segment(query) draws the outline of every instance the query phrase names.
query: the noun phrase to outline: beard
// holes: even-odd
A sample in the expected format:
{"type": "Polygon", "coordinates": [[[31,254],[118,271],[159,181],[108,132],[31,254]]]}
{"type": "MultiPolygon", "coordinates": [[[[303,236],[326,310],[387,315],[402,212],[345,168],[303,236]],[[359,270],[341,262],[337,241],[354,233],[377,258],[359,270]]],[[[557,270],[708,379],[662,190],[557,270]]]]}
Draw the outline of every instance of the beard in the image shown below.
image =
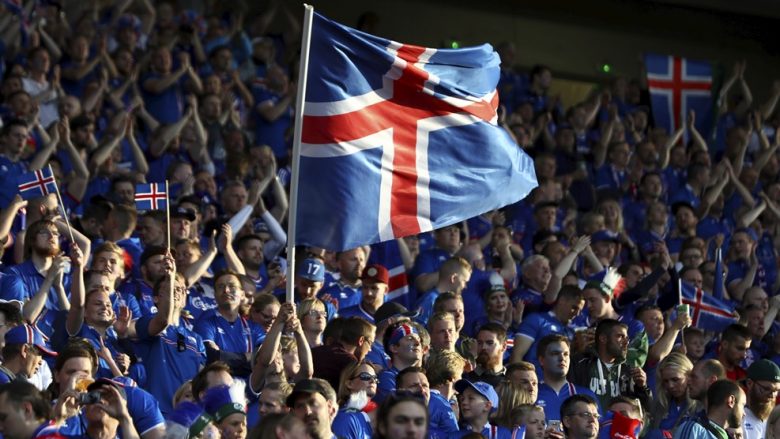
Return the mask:
{"type": "Polygon", "coordinates": [[[37,245],[33,247],[34,253],[42,257],[52,257],[56,256],[60,254],[60,249],[58,245],[50,246],[39,246],[37,245]]]}
{"type": "Polygon", "coordinates": [[[488,354],[484,352],[480,352],[477,357],[476,362],[478,365],[485,369],[490,369],[499,364],[500,360],[492,357],[488,354]]]}
{"type": "Polygon", "coordinates": [[[759,419],[763,421],[769,420],[769,415],[775,407],[775,401],[771,399],[767,401],[761,401],[756,398],[747,406],[753,414],[759,419]]]}

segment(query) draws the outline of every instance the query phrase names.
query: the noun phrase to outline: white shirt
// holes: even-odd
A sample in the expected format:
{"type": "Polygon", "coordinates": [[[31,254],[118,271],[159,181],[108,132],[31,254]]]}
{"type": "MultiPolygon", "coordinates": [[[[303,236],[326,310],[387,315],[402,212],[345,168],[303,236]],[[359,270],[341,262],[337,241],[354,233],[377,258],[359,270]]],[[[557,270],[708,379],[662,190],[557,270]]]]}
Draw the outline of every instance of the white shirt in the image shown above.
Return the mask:
{"type": "Polygon", "coordinates": [[[756,417],[750,409],[746,407],[745,410],[745,416],[743,422],[744,439],[763,439],[766,437],[767,421],[762,421],[756,417]]]}
{"type": "MultiPolygon", "coordinates": [[[[44,128],[48,128],[50,124],[58,120],[59,116],[56,99],[52,99],[39,104],[40,114],[39,112],[39,117],[41,124],[44,128]]],[[[48,93],[50,86],[49,82],[44,83],[40,83],[29,78],[24,78],[22,79],[24,91],[34,97],[44,93],[48,93]]]]}

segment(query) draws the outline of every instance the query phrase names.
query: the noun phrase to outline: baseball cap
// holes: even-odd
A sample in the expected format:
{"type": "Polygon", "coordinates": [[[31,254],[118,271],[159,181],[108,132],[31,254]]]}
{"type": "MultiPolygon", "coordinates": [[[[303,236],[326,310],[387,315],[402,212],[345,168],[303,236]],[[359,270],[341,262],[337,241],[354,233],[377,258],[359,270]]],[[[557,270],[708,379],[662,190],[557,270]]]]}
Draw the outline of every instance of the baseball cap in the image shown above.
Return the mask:
{"type": "Polygon", "coordinates": [[[374,264],[366,267],[363,272],[361,278],[362,282],[380,283],[389,284],[389,273],[387,269],[383,266],[379,264],[374,264]]]}
{"type": "Polygon", "coordinates": [[[336,399],[336,393],[332,386],[325,380],[317,378],[313,378],[311,379],[305,379],[296,383],[292,392],[286,399],[286,403],[288,407],[293,407],[296,399],[302,394],[309,394],[320,393],[326,400],[335,401],[336,399]]]}
{"type": "Polygon", "coordinates": [[[171,212],[171,217],[178,218],[184,218],[190,221],[194,221],[196,218],[196,212],[191,209],[179,206],[171,212]]]}
{"type": "Polygon", "coordinates": [[[297,276],[301,278],[316,282],[324,282],[324,276],[325,268],[324,264],[320,259],[312,258],[305,258],[302,262],[297,271],[297,276]]]}
{"type": "Polygon", "coordinates": [[[490,384],[480,381],[476,382],[472,382],[465,379],[461,379],[455,383],[455,390],[459,393],[463,393],[469,387],[487,399],[491,404],[491,412],[497,411],[499,404],[499,398],[494,388],[490,384]]]}
{"type": "Polygon", "coordinates": [[[392,317],[401,316],[410,318],[414,318],[419,315],[419,311],[410,311],[404,306],[395,302],[386,302],[378,308],[374,315],[375,322],[378,324],[392,317]]]}
{"type": "Polygon", "coordinates": [[[38,329],[28,324],[22,324],[10,329],[5,335],[5,344],[31,344],[41,351],[41,353],[47,356],[56,357],[57,353],[47,348],[43,336],[38,329]]]}
{"type": "Polygon", "coordinates": [[[502,292],[507,293],[507,289],[506,288],[503,284],[491,284],[490,287],[485,290],[484,295],[485,300],[486,300],[494,293],[498,292],[502,292]]]}
{"type": "Polygon", "coordinates": [[[780,367],[770,360],[766,359],[762,359],[753,362],[747,370],[747,378],[753,381],[767,381],[776,383],[780,383],[780,367]]]}

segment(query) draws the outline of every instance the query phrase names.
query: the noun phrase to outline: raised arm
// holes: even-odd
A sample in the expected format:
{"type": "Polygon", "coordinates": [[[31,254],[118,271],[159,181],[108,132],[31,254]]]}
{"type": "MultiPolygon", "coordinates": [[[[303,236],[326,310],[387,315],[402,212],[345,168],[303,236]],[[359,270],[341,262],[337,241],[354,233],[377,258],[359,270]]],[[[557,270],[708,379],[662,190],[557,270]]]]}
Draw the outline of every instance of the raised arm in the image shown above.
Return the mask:
{"type": "Polygon", "coordinates": [[[161,300],[158,301],[158,311],[149,322],[148,333],[151,336],[156,336],[165,330],[169,325],[173,323],[174,309],[175,267],[175,262],[170,252],[167,252],[163,260],[165,274],[168,278],[169,282],[169,287],[159,293],[161,300]]]}
{"type": "Polygon", "coordinates": [[[252,366],[252,371],[250,377],[250,387],[252,391],[258,392],[262,389],[265,379],[265,374],[266,370],[279,350],[282,332],[285,326],[294,314],[294,305],[287,302],[282,304],[276,318],[272,324],[266,337],[260,348],[255,362],[252,366]]]}
{"type": "Polygon", "coordinates": [[[83,254],[77,245],[72,244],[71,249],[71,289],[70,308],[67,315],[66,322],[66,328],[68,336],[74,336],[78,334],[84,322],[85,293],[84,274],[84,261],[83,254]]]}
{"type": "Polygon", "coordinates": [[[291,378],[293,382],[311,378],[313,374],[313,360],[310,346],[302,329],[300,321],[294,312],[287,324],[287,328],[292,332],[296,341],[298,357],[299,357],[300,367],[299,371],[295,376],[291,378]]]}
{"type": "Polygon", "coordinates": [[[49,292],[56,282],[61,282],[65,264],[67,257],[61,256],[55,258],[48,270],[44,279],[36,293],[27,301],[23,304],[22,312],[24,320],[31,324],[39,317],[45,306],[49,292]]]}

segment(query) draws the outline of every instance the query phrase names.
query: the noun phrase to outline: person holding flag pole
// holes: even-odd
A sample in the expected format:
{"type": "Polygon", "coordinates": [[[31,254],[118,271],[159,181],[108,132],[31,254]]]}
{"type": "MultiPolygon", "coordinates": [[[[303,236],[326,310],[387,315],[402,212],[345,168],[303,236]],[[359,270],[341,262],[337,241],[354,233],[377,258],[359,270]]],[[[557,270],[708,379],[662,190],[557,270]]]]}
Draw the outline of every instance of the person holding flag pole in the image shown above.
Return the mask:
{"type": "Polygon", "coordinates": [[[295,245],[311,246],[338,251],[431,231],[519,201],[538,185],[532,160],[498,123],[498,96],[496,89],[500,74],[500,58],[489,44],[463,49],[434,49],[399,43],[352,29],[316,14],[310,4],[305,6],[296,108],[291,171],[288,252],[287,300],[292,302],[296,270],[295,245]],[[361,206],[361,215],[354,215],[355,206],[361,206]]]}

